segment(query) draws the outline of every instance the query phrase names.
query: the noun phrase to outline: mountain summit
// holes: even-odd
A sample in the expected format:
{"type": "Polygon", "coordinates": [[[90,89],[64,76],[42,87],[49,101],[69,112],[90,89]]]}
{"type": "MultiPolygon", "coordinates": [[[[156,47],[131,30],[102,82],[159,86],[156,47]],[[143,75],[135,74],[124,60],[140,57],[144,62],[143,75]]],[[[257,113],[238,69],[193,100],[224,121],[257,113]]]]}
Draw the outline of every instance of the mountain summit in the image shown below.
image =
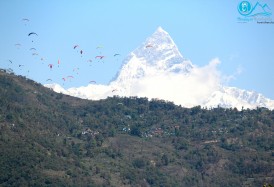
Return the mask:
{"type": "Polygon", "coordinates": [[[131,87],[134,83],[139,82],[146,77],[156,76],[163,73],[170,72],[186,74],[190,72],[193,67],[192,63],[188,60],[185,60],[179,51],[177,47],[172,39],[169,34],[160,27],[141,45],[128,55],[128,57],[124,60],[123,65],[121,69],[114,80],[109,84],[113,87],[120,87],[120,94],[124,96],[134,95],[131,90],[131,87]]]}
{"type": "Polygon", "coordinates": [[[54,84],[44,85],[58,92],[82,98],[95,100],[104,99],[110,96],[116,95],[128,97],[131,96],[146,97],[150,99],[154,98],[172,101],[176,104],[186,107],[191,107],[199,105],[206,107],[217,107],[219,106],[227,108],[249,108],[264,107],[274,109],[274,101],[267,98],[260,94],[253,91],[248,91],[232,87],[225,87],[221,85],[221,76],[216,66],[221,62],[217,59],[214,59],[207,65],[203,67],[194,66],[191,61],[184,58],[181,54],[175,43],[169,34],[163,28],[158,27],[156,31],[139,46],[128,55],[123,62],[120,70],[112,81],[107,85],[97,85],[91,84],[85,87],[71,88],[64,90],[61,86],[54,84]]]}

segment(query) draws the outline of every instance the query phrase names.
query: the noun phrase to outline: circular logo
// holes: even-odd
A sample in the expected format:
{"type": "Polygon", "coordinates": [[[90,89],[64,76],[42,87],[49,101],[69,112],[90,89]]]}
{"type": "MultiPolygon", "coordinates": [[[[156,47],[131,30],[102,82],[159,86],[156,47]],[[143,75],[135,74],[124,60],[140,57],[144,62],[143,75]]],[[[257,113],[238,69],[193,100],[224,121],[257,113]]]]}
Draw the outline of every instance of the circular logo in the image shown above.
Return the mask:
{"type": "Polygon", "coordinates": [[[252,11],[252,6],[250,2],[248,1],[243,1],[239,3],[238,7],[238,11],[241,15],[245,16],[249,15],[252,11]]]}

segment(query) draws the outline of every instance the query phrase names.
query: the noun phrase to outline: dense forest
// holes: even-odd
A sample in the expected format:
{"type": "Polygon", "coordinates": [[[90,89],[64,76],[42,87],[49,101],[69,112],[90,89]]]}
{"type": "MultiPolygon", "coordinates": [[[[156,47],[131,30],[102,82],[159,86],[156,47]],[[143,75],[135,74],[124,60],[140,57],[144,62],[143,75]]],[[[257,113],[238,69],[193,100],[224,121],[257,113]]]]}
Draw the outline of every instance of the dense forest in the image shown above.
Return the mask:
{"type": "Polygon", "coordinates": [[[160,100],[134,97],[126,98],[117,96],[97,101],[85,100],[57,93],[32,80],[0,70],[0,186],[123,186],[161,186],[165,187],[188,186],[221,187],[242,186],[274,186],[274,111],[263,108],[238,110],[234,108],[213,108],[209,109],[198,106],[190,108],[175,105],[171,102],[160,100]]]}

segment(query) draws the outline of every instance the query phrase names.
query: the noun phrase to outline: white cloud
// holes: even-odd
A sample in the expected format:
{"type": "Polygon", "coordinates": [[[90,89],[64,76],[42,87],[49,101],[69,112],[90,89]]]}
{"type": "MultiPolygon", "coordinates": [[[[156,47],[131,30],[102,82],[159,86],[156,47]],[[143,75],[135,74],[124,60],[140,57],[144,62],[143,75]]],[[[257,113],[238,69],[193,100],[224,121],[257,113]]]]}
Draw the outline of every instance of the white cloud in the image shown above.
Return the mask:
{"type": "MultiPolygon", "coordinates": [[[[266,106],[273,109],[274,101],[270,100],[260,96],[260,100],[256,99],[257,104],[249,103],[249,99],[254,99],[254,93],[230,87],[222,87],[224,76],[218,69],[218,65],[221,63],[219,59],[215,58],[206,65],[202,67],[193,66],[192,70],[188,74],[179,73],[175,73],[169,70],[165,71],[149,71],[141,78],[130,79],[126,78],[121,82],[115,80],[108,85],[102,85],[90,84],[86,87],[70,88],[66,90],[59,85],[55,84],[47,84],[46,87],[50,87],[57,92],[59,92],[81,98],[95,100],[104,99],[115,95],[126,96],[126,97],[131,96],[146,97],[150,99],[155,98],[174,102],[175,104],[184,106],[185,107],[191,107],[199,105],[204,106],[215,107],[219,105],[231,107],[232,106],[241,109],[242,105],[248,108],[259,106],[266,106]]],[[[243,69],[240,65],[232,76],[238,75],[242,73],[243,69]]]]}
{"type": "Polygon", "coordinates": [[[212,94],[212,92],[216,91],[220,83],[221,78],[221,74],[217,69],[217,65],[221,63],[218,58],[212,60],[209,64],[203,67],[194,67],[192,71],[187,75],[170,72],[165,72],[160,74],[147,76],[134,82],[131,87],[131,95],[135,95],[140,96],[151,98],[157,98],[172,101],[176,104],[181,104],[181,105],[190,107],[192,106],[199,105],[212,94]]]}
{"type": "MultiPolygon", "coordinates": [[[[150,99],[155,98],[171,101],[179,105],[187,107],[191,107],[204,104],[211,97],[213,93],[219,90],[222,81],[224,77],[218,69],[218,65],[222,62],[217,58],[216,58],[211,60],[208,64],[202,67],[194,66],[192,70],[188,74],[176,73],[169,71],[149,71],[144,77],[135,79],[128,83],[123,82],[123,86],[117,82],[113,82],[108,85],[102,85],[90,84],[85,87],[71,88],[64,90],[58,87],[58,91],[63,93],[82,98],[95,100],[104,99],[113,95],[146,97],[150,99]]],[[[243,71],[240,66],[234,74],[239,74],[243,71]]],[[[56,84],[53,85],[57,88],[56,84]]],[[[51,87],[48,84],[47,87],[51,87]]]]}
{"type": "Polygon", "coordinates": [[[244,70],[245,69],[241,66],[243,65],[239,65],[234,73],[230,75],[223,75],[223,82],[227,83],[226,84],[233,80],[236,80],[238,76],[242,74],[244,70]]]}

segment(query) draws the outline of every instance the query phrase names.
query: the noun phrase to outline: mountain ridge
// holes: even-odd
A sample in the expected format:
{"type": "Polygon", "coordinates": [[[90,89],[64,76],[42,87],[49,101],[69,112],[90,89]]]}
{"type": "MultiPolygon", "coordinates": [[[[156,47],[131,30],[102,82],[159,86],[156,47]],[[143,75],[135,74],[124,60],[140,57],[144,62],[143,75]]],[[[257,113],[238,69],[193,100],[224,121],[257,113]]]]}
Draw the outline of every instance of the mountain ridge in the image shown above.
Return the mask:
{"type": "Polygon", "coordinates": [[[185,108],[164,100],[154,99],[150,101],[146,98],[136,97],[111,97],[97,101],[85,100],[57,93],[28,78],[1,70],[0,79],[0,186],[95,186],[102,187],[107,186],[120,187],[141,186],[152,187],[165,186],[170,187],[193,186],[220,186],[224,187],[239,186],[261,186],[274,183],[273,158],[273,135],[274,111],[263,108],[248,110],[227,109],[221,108],[203,109],[199,106],[191,108],[185,108]]]}

